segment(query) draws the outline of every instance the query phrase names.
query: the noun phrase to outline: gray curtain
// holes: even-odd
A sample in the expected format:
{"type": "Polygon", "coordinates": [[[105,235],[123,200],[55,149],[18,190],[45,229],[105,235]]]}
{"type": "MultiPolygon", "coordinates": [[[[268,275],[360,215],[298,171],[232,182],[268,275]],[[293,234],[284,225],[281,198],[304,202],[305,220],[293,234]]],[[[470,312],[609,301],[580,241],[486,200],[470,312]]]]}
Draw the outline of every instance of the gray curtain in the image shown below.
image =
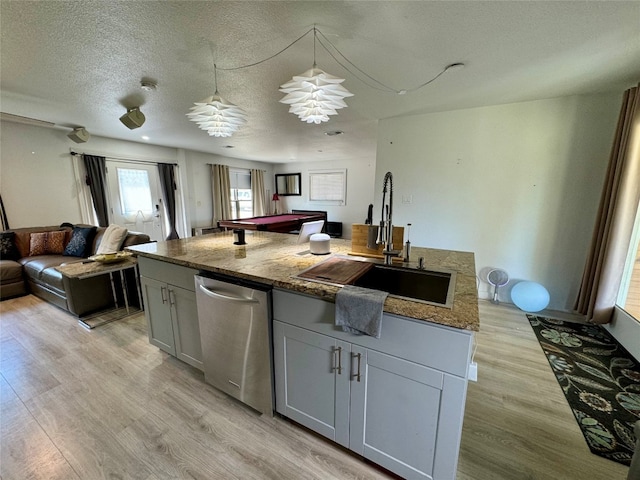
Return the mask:
{"type": "Polygon", "coordinates": [[[9,227],[9,223],[7,218],[5,209],[1,196],[0,197],[0,217],[2,230],[7,230],[11,227],[9,227]]]}
{"type": "Polygon", "coordinates": [[[158,166],[160,180],[163,196],[165,200],[165,210],[171,231],[165,240],[179,239],[179,236],[176,229],[176,201],[175,192],[177,188],[175,180],[175,167],[173,164],[159,163],[158,166]]]}
{"type": "Polygon", "coordinates": [[[621,282],[640,198],[640,85],[625,92],[614,141],[593,235],[592,242],[575,308],[580,313],[586,315],[588,321],[599,324],[607,323],[611,321],[621,282]]]}
{"type": "Polygon", "coordinates": [[[255,169],[251,169],[251,186],[253,210],[253,216],[263,216],[266,214],[265,209],[265,202],[264,204],[265,196],[264,173],[262,170],[255,169]]]}
{"type": "Polygon", "coordinates": [[[213,214],[212,225],[217,226],[217,221],[231,219],[230,179],[228,166],[213,164],[211,169],[212,179],[212,192],[213,214]]]}
{"type": "Polygon", "coordinates": [[[108,215],[108,207],[106,195],[106,166],[105,157],[82,154],[87,174],[86,181],[89,187],[94,207],[98,221],[98,225],[102,227],[107,227],[109,222],[108,215]]]}

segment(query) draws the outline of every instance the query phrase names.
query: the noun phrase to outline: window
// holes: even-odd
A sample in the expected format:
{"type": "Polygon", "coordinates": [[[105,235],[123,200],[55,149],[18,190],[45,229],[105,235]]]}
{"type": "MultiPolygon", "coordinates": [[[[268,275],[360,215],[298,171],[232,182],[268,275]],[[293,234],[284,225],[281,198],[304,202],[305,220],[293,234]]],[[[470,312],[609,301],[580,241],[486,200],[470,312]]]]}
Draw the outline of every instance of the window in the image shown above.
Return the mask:
{"type": "Polygon", "coordinates": [[[346,169],[335,169],[333,170],[319,170],[309,171],[309,201],[329,205],[346,205],[346,169]]]}
{"type": "Polygon", "coordinates": [[[121,211],[123,216],[134,215],[141,211],[144,215],[153,213],[153,204],[149,180],[148,171],[137,169],[117,168],[117,173],[120,195],[121,211]]]}
{"type": "Polygon", "coordinates": [[[640,321],[640,204],[636,213],[635,222],[626,263],[622,276],[622,280],[618,298],[617,305],[624,309],[629,314],[640,321]]]}
{"type": "Polygon", "coordinates": [[[253,216],[253,206],[251,188],[251,178],[250,171],[246,170],[230,170],[230,191],[232,218],[249,218],[253,216]]]}

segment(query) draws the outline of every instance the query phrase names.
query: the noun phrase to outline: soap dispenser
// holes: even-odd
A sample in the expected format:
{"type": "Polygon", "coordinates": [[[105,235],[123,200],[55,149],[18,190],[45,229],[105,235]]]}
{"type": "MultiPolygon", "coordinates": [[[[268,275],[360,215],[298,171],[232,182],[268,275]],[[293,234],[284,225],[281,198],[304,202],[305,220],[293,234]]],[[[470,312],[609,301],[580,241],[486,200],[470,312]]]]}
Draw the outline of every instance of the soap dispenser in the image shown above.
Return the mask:
{"type": "Polygon", "coordinates": [[[411,224],[412,223],[408,223],[407,226],[407,240],[405,244],[405,251],[404,262],[409,262],[410,260],[411,243],[409,239],[411,224]]]}

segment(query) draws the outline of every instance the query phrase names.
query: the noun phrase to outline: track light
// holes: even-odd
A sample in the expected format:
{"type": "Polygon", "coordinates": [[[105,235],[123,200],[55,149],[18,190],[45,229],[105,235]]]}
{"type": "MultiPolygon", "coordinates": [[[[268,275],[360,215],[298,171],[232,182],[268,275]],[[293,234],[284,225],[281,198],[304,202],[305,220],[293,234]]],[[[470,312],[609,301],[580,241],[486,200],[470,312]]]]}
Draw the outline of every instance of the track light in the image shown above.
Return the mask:
{"type": "Polygon", "coordinates": [[[145,123],[145,118],[144,114],[140,111],[139,107],[133,107],[135,108],[128,109],[127,113],[120,117],[120,121],[131,130],[141,127],[145,123]]]}
{"type": "Polygon", "coordinates": [[[84,143],[88,141],[90,137],[90,135],[85,128],[81,127],[76,127],[71,132],[67,134],[68,138],[69,138],[76,143],[84,143]]]}

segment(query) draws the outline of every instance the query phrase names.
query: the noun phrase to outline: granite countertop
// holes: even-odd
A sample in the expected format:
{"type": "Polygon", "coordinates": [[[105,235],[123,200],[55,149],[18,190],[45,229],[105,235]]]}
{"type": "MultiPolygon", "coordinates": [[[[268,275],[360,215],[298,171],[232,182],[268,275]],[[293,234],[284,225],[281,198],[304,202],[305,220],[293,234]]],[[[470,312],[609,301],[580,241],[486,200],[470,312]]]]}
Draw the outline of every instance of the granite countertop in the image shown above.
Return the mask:
{"type": "MultiPolygon", "coordinates": [[[[333,301],[340,287],[294,278],[300,272],[335,255],[348,255],[351,250],[351,240],[331,238],[331,255],[315,255],[310,253],[308,244],[297,244],[297,236],[270,232],[246,231],[246,245],[240,246],[234,245],[232,231],[224,232],[175,240],[131,246],[125,249],[138,255],[196,269],[226,274],[333,301]]],[[[453,305],[452,309],[392,297],[388,297],[384,305],[384,312],[472,331],[479,331],[478,298],[476,288],[475,262],[473,253],[425,248],[412,246],[410,266],[417,265],[418,257],[424,257],[426,268],[453,270],[457,273],[453,305]]]]}

